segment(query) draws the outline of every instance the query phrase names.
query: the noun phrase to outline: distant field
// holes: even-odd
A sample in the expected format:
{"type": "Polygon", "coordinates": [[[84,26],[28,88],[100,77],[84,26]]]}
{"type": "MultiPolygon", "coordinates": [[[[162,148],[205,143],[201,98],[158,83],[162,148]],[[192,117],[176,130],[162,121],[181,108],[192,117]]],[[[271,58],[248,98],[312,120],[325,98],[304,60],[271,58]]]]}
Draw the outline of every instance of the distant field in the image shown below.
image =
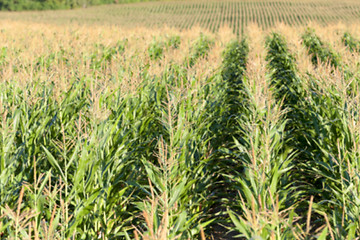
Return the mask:
{"type": "Polygon", "coordinates": [[[106,24],[130,27],[137,27],[141,26],[150,27],[160,27],[165,25],[182,29],[188,29],[195,25],[214,31],[218,30],[223,25],[227,25],[231,27],[234,33],[239,34],[243,33],[246,26],[250,23],[257,23],[261,28],[266,29],[273,26],[280,21],[292,26],[298,26],[310,22],[316,22],[320,24],[325,25],[340,21],[343,22],[351,22],[358,21],[360,14],[360,1],[349,0],[347,1],[304,0],[300,1],[282,0],[278,1],[266,0],[260,1],[238,0],[227,0],[223,1],[207,0],[183,1],[161,1],[99,6],[82,9],[55,11],[35,12],[24,12],[16,13],[8,12],[0,13],[0,19],[6,19],[65,24],[77,23],[84,24],[106,24]]]}

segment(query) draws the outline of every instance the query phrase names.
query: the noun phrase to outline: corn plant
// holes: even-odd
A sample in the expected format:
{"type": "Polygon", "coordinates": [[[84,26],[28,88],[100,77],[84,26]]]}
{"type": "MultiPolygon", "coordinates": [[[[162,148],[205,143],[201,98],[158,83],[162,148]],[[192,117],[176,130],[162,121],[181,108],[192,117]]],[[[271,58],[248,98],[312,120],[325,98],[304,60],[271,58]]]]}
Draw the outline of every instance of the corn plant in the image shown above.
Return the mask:
{"type": "Polygon", "coordinates": [[[178,49],[180,45],[181,41],[181,40],[180,36],[176,35],[172,36],[170,36],[167,41],[167,46],[174,49],[178,49]]]}
{"type": "Polygon", "coordinates": [[[340,58],[340,56],[334,52],[331,48],[325,45],[319,37],[318,37],[313,29],[308,28],[304,34],[302,36],[303,43],[308,49],[310,55],[312,55],[312,61],[313,65],[317,65],[319,61],[324,62],[328,62],[334,67],[341,67],[340,58]]]}
{"type": "MultiPolygon", "coordinates": [[[[250,29],[248,37],[228,42],[223,39],[234,39],[234,35],[199,34],[196,30],[179,32],[173,29],[171,34],[140,29],[136,31],[101,27],[47,26],[11,22],[3,25],[0,32],[2,44],[0,56],[0,239],[218,239],[223,238],[266,239],[357,239],[360,234],[359,123],[359,81],[357,65],[350,62],[357,54],[344,55],[345,60],[317,37],[317,31],[307,30],[299,40],[296,35],[285,37],[273,31],[264,41],[264,32],[250,29]],[[302,47],[301,41],[312,56],[312,62],[304,70],[297,66],[297,53],[302,47]]],[[[356,40],[345,34],[343,42],[356,49],[356,40]]],[[[208,23],[210,28],[219,28],[215,20],[208,23]]],[[[164,6],[153,11],[160,12],[169,9],[164,6]]],[[[251,4],[241,4],[245,11],[251,4]]],[[[224,3],[213,3],[214,9],[224,3]]]]}
{"type": "Polygon", "coordinates": [[[342,38],[342,41],[347,48],[352,52],[359,52],[360,50],[360,42],[352,36],[349,32],[345,32],[342,38]]]}
{"type": "Polygon", "coordinates": [[[186,58],[186,64],[190,67],[194,66],[197,60],[202,57],[205,58],[210,48],[214,43],[211,39],[202,33],[201,33],[199,38],[194,42],[190,50],[190,52],[188,58],[186,58]]]}
{"type": "Polygon", "coordinates": [[[228,92],[229,97],[239,98],[239,100],[232,100],[235,102],[230,102],[231,106],[236,106],[241,104],[241,92],[240,92],[243,88],[242,77],[245,71],[246,66],[247,62],[247,57],[249,50],[248,44],[246,38],[240,41],[234,41],[228,44],[227,49],[224,51],[222,75],[224,81],[228,84],[227,89],[228,87],[229,94],[228,92]]]}
{"type": "Polygon", "coordinates": [[[239,164],[243,164],[243,171],[233,176],[228,176],[239,191],[239,196],[233,209],[229,209],[229,214],[232,221],[239,236],[249,239],[253,238],[266,239],[285,239],[292,238],[293,236],[291,227],[296,216],[292,207],[288,208],[286,203],[291,195],[291,183],[286,180],[289,179],[288,174],[293,167],[292,162],[293,157],[292,150],[286,147],[285,142],[285,131],[286,123],[281,105],[277,105],[269,101],[266,105],[259,104],[251,91],[268,91],[260,86],[247,84],[246,82],[250,101],[248,112],[239,119],[239,129],[242,133],[242,140],[235,139],[235,153],[238,157],[239,164]],[[236,211],[240,211],[241,215],[237,214],[236,211]]]}
{"type": "Polygon", "coordinates": [[[154,60],[161,58],[163,54],[164,48],[165,47],[163,42],[159,41],[156,41],[155,38],[148,48],[148,53],[150,58],[154,60]]]}
{"type": "MultiPolygon", "coordinates": [[[[351,97],[347,95],[346,91],[341,93],[330,86],[324,91],[317,91],[317,94],[312,95],[312,100],[308,103],[312,112],[314,125],[314,135],[311,139],[312,144],[318,146],[319,150],[314,160],[307,163],[311,174],[316,179],[317,193],[321,199],[317,203],[316,208],[320,214],[328,215],[329,221],[330,235],[332,239],[354,239],[358,234],[360,228],[358,224],[359,212],[357,201],[359,197],[359,193],[357,185],[358,176],[355,172],[358,164],[357,158],[354,158],[354,153],[356,156],[358,138],[354,126],[347,121],[357,115],[354,103],[355,96],[351,97]]],[[[357,124],[355,120],[354,124],[357,124]]]]}

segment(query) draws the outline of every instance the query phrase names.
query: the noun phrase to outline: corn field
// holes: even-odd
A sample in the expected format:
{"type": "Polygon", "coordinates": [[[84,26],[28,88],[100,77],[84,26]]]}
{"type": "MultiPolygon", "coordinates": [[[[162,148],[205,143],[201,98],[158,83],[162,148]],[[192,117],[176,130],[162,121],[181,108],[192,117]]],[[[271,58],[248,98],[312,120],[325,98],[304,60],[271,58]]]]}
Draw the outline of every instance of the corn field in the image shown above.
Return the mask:
{"type": "Polygon", "coordinates": [[[0,239],[303,239],[359,239],[360,233],[360,84],[360,42],[359,27],[355,25],[336,25],[326,28],[315,24],[296,28],[281,24],[267,32],[253,24],[239,38],[232,28],[222,28],[216,33],[199,27],[186,30],[137,28],[128,30],[114,26],[68,26],[8,21],[1,21],[0,37],[0,239]]]}
{"type": "MultiPolygon", "coordinates": [[[[139,0],[139,3],[120,4],[91,7],[84,9],[36,12],[0,12],[0,19],[5,20],[9,19],[45,23],[52,23],[69,25],[78,24],[85,24],[114,25],[129,28],[139,27],[156,28],[160,28],[164,25],[181,29],[189,29],[195,26],[215,32],[224,26],[229,26],[236,35],[243,35],[249,25],[257,24],[263,29],[269,29],[281,23],[296,27],[304,25],[308,23],[316,23],[324,26],[338,22],[349,23],[359,23],[360,13],[360,2],[356,0],[281,0],[276,1],[272,0],[263,0],[259,1],[245,0],[178,0],[172,1],[164,0],[149,2],[142,2],[139,0]]],[[[117,2],[125,2],[120,0],[117,2]]]]}

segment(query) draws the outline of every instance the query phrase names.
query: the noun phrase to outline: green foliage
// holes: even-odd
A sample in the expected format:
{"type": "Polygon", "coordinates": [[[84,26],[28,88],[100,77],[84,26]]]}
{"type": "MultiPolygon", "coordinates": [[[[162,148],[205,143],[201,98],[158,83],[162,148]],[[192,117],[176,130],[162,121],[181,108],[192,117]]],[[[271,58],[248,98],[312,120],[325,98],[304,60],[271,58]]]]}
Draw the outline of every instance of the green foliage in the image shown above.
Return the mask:
{"type": "MultiPolygon", "coordinates": [[[[314,196],[314,208],[317,213],[312,214],[313,219],[319,218],[319,214],[329,216],[331,224],[330,234],[337,239],[352,239],[359,231],[359,226],[355,220],[359,218],[359,212],[354,199],[359,199],[359,190],[350,182],[357,182],[358,175],[354,175],[352,171],[358,168],[358,159],[351,156],[356,155],[353,148],[358,140],[347,120],[357,118],[357,105],[351,102],[357,94],[357,87],[350,91],[339,91],[337,87],[330,84],[318,85],[320,80],[310,74],[306,76],[310,85],[306,86],[301,81],[296,69],[294,57],[288,52],[285,41],[278,34],[273,34],[272,38],[268,38],[268,55],[269,65],[273,71],[273,84],[279,91],[279,99],[283,99],[285,105],[289,110],[287,114],[289,121],[288,129],[289,134],[288,143],[299,153],[297,158],[295,167],[291,174],[299,192],[303,192],[305,197],[314,196]]],[[[307,32],[303,37],[304,44],[309,48],[309,53],[317,55],[315,65],[329,61],[334,68],[339,68],[344,74],[341,81],[347,81],[351,72],[342,64],[338,55],[327,49],[313,32],[307,32]]],[[[325,224],[324,220],[319,219],[311,229],[315,229],[317,225],[325,224]]],[[[305,209],[304,201],[298,206],[305,209]]],[[[324,229],[322,236],[326,234],[324,229]]]]}
{"type": "Polygon", "coordinates": [[[342,41],[347,48],[352,52],[359,52],[360,50],[360,41],[354,38],[350,33],[346,32],[345,32],[342,38],[342,41]]]}
{"type": "Polygon", "coordinates": [[[85,6],[104,4],[116,3],[116,0],[0,0],[0,10],[18,11],[25,10],[38,10],[61,9],[66,9],[80,7],[87,7],[85,6]]]}
{"type": "Polygon", "coordinates": [[[167,46],[172,48],[175,49],[179,48],[181,41],[181,40],[180,36],[176,35],[169,37],[168,41],[167,42],[167,46]]]}
{"type": "MultiPolygon", "coordinates": [[[[22,89],[30,89],[32,85],[21,87],[17,84],[1,83],[2,91],[0,96],[5,112],[0,112],[0,122],[2,126],[0,132],[0,207],[1,215],[7,215],[0,220],[0,233],[8,238],[16,237],[21,233],[21,239],[28,238],[28,231],[23,232],[25,228],[38,229],[40,238],[59,239],[73,237],[79,239],[96,239],[100,232],[106,239],[117,239],[126,236],[133,236],[133,226],[146,235],[161,227],[156,220],[166,218],[169,222],[165,231],[168,238],[179,236],[184,239],[195,238],[212,220],[207,217],[204,210],[210,207],[212,201],[206,201],[210,193],[211,174],[208,165],[208,144],[211,138],[211,122],[217,117],[214,113],[219,106],[220,100],[216,98],[217,86],[221,79],[217,76],[212,77],[196,88],[196,95],[190,90],[182,100],[178,101],[179,94],[185,94],[177,89],[181,82],[193,81],[189,86],[195,86],[196,78],[188,80],[183,68],[172,65],[162,74],[153,78],[149,78],[144,67],[142,85],[134,95],[102,88],[99,101],[94,102],[92,96],[98,85],[96,79],[85,76],[71,80],[71,88],[62,94],[60,101],[53,98],[55,84],[33,81],[37,87],[34,93],[40,100],[30,106],[25,100],[26,92],[22,89]],[[25,190],[21,205],[21,214],[29,215],[26,220],[36,225],[21,225],[16,218],[11,218],[13,209],[17,208],[17,200],[25,182],[30,186],[25,190]],[[112,112],[105,118],[97,119],[93,112],[96,107],[100,109],[107,108],[112,112]],[[144,219],[142,213],[154,214],[155,218],[151,226],[144,219]],[[157,202],[158,209],[152,208],[152,201],[157,202]],[[46,235],[48,229],[52,229],[53,235],[46,235]],[[37,212],[27,212],[28,208],[37,212]]],[[[97,55],[90,55],[90,69],[94,72],[104,70],[103,66],[119,57],[124,51],[124,41],[112,47],[96,45],[97,55]]],[[[37,59],[35,71],[46,71],[67,53],[59,51],[37,59]]]]}
{"type": "Polygon", "coordinates": [[[206,57],[210,48],[214,43],[215,42],[202,33],[201,33],[199,38],[194,42],[190,50],[190,54],[188,58],[187,57],[186,62],[190,67],[194,66],[197,60],[202,57],[206,57]]]}
{"type": "Polygon", "coordinates": [[[302,85],[301,80],[297,74],[297,70],[295,58],[289,51],[285,40],[282,36],[274,32],[266,41],[268,49],[268,53],[266,59],[269,63],[269,68],[273,70],[272,75],[272,84],[277,90],[276,94],[279,101],[283,98],[284,100],[284,105],[290,109],[298,104],[300,100],[304,97],[304,90],[302,85]]]}
{"type": "Polygon", "coordinates": [[[7,54],[8,48],[6,47],[2,47],[0,51],[0,68],[2,68],[7,62],[7,54]]]}
{"type": "MultiPolygon", "coordinates": [[[[238,190],[240,196],[233,200],[232,207],[228,211],[230,218],[239,237],[243,237],[247,239],[259,238],[260,239],[288,239],[293,237],[292,227],[295,213],[289,209],[287,205],[293,198],[293,194],[294,190],[289,181],[289,176],[293,167],[294,152],[287,145],[286,138],[286,129],[287,121],[282,114],[281,105],[275,102],[264,105],[260,104],[255,99],[255,95],[263,91],[264,86],[251,86],[251,80],[245,78],[244,82],[247,95],[250,100],[249,103],[242,113],[237,123],[237,131],[241,133],[239,138],[234,138],[235,149],[231,150],[237,158],[238,164],[242,166],[237,172],[227,176],[234,188],[238,190]],[[282,211],[282,218],[277,214],[282,211]],[[240,216],[235,212],[242,212],[240,216]]],[[[292,206],[297,205],[294,201],[292,206]]],[[[267,75],[267,81],[270,81],[267,75]]]]}
{"type": "Polygon", "coordinates": [[[351,125],[349,124],[348,119],[352,119],[357,117],[357,106],[352,104],[350,98],[347,94],[341,93],[329,86],[325,91],[320,91],[315,88],[319,87],[314,84],[313,89],[314,93],[309,100],[307,104],[307,114],[311,115],[312,124],[308,127],[313,130],[308,132],[307,140],[311,145],[316,147],[317,151],[310,151],[311,154],[317,158],[300,165],[309,171],[309,175],[313,176],[313,183],[312,194],[316,195],[318,199],[318,203],[316,209],[326,215],[330,216],[333,226],[333,233],[337,239],[352,239],[355,235],[359,234],[360,228],[356,219],[360,217],[357,202],[360,193],[357,185],[352,183],[359,181],[359,176],[353,172],[358,168],[358,152],[353,147],[358,141],[358,135],[354,133],[351,125]]]}
{"type": "Polygon", "coordinates": [[[97,51],[92,54],[88,57],[90,60],[90,68],[95,70],[104,68],[106,64],[107,64],[111,63],[114,59],[119,58],[120,58],[124,51],[127,43],[127,39],[120,41],[119,40],[115,46],[111,46],[107,47],[101,44],[99,46],[95,46],[97,51]]]}
{"type": "Polygon", "coordinates": [[[150,59],[155,60],[156,60],[162,57],[164,52],[165,51],[169,49],[178,49],[181,42],[180,36],[171,36],[165,41],[153,39],[148,48],[148,52],[150,59]]]}
{"type": "Polygon", "coordinates": [[[248,54],[249,50],[248,44],[245,38],[239,42],[240,41],[233,41],[227,45],[227,47],[223,54],[224,57],[223,62],[222,76],[224,80],[230,84],[229,87],[230,89],[239,90],[242,86],[242,77],[245,71],[247,60],[246,58],[248,54]]]}
{"type": "Polygon", "coordinates": [[[155,60],[161,58],[163,54],[164,48],[164,43],[160,41],[156,41],[155,38],[148,48],[148,52],[149,56],[152,60],[155,60]]]}
{"type": "MultiPolygon", "coordinates": [[[[235,40],[229,43],[223,53],[223,59],[221,73],[224,83],[224,87],[226,90],[226,95],[224,98],[224,104],[229,106],[228,114],[224,114],[224,121],[228,121],[226,125],[231,122],[228,127],[235,126],[236,119],[241,113],[243,109],[246,104],[247,98],[243,81],[243,76],[245,73],[247,61],[247,57],[249,52],[249,47],[246,39],[245,38],[240,41],[235,40]]],[[[230,134],[230,139],[227,140],[232,142],[233,129],[229,129],[228,138],[230,134]]]]}
{"type": "Polygon", "coordinates": [[[241,116],[246,100],[242,79],[245,72],[248,53],[249,49],[245,38],[240,42],[235,40],[228,44],[223,54],[223,59],[219,74],[220,80],[214,88],[212,94],[216,100],[211,104],[214,106],[212,111],[214,114],[211,123],[211,135],[213,136],[210,142],[213,149],[213,153],[208,164],[210,171],[212,174],[210,189],[215,194],[209,199],[212,209],[212,217],[216,220],[210,225],[217,228],[225,224],[227,225],[230,220],[226,212],[227,207],[233,203],[233,197],[237,191],[229,176],[236,175],[242,168],[238,161],[238,157],[231,152],[234,148],[234,136],[239,136],[238,131],[237,119],[241,116]]]}
{"type": "MultiPolygon", "coordinates": [[[[179,48],[181,40],[178,36],[154,40],[143,53],[151,58],[137,66],[128,66],[128,44],[126,39],[111,45],[93,44],[91,52],[83,53],[72,61],[72,51],[62,46],[51,52],[34,57],[34,62],[22,63],[21,54],[9,46],[0,48],[0,74],[12,76],[0,83],[0,236],[6,239],[136,239],[138,235],[145,239],[200,239],[203,234],[210,236],[212,230],[225,226],[225,231],[246,239],[354,239],[360,235],[360,176],[359,89],[350,85],[348,75],[328,75],[326,80],[307,72],[302,75],[297,67],[294,53],[290,52],[286,39],[279,34],[273,33],[266,38],[267,68],[248,69],[250,39],[231,41],[225,48],[221,65],[205,77],[194,67],[197,61],[208,54],[214,41],[202,34],[192,45],[185,64],[166,63],[160,72],[150,74],[151,63],[160,66],[157,61],[169,50],[179,48]],[[74,71],[57,82],[52,76],[60,65],[66,71],[74,71]],[[134,90],[122,75],[122,71],[139,81],[134,90]],[[31,74],[28,81],[16,79],[19,69],[31,74]],[[108,66],[122,64],[117,72],[108,66]]],[[[315,42],[311,46],[313,54],[333,56],[319,39],[304,37],[304,41],[315,42]]],[[[338,72],[345,73],[350,70],[340,60],[336,60],[338,72]]],[[[352,81],[358,84],[359,78],[355,72],[352,81]]],[[[138,58],[138,52],[129,57],[138,58]]]]}
{"type": "Polygon", "coordinates": [[[312,62],[314,66],[318,65],[318,61],[324,62],[328,62],[334,67],[341,67],[340,60],[340,56],[324,44],[316,34],[314,30],[309,28],[308,28],[304,34],[302,35],[303,43],[308,49],[309,53],[312,57],[312,62]]]}

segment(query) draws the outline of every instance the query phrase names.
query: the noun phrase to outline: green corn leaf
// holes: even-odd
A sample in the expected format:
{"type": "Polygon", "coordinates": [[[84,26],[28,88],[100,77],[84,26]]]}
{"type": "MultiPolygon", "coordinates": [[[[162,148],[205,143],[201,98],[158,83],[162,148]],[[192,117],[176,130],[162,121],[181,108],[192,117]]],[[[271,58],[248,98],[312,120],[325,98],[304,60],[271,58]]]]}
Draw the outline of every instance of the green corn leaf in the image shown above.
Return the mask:
{"type": "Polygon", "coordinates": [[[239,236],[243,236],[247,238],[248,239],[252,238],[251,237],[249,233],[246,229],[246,227],[243,223],[243,222],[239,220],[237,216],[235,216],[233,212],[229,210],[228,209],[228,213],[232,221],[237,229],[242,235],[239,236]]]}
{"type": "Polygon", "coordinates": [[[45,152],[47,156],[47,158],[50,163],[56,171],[60,173],[63,179],[66,180],[66,178],[61,168],[56,160],[53,155],[49,152],[46,147],[42,145],[42,147],[45,152]]]}
{"type": "Polygon", "coordinates": [[[326,226],[323,231],[321,233],[317,239],[320,240],[326,240],[327,238],[328,233],[328,229],[326,226]]]}

